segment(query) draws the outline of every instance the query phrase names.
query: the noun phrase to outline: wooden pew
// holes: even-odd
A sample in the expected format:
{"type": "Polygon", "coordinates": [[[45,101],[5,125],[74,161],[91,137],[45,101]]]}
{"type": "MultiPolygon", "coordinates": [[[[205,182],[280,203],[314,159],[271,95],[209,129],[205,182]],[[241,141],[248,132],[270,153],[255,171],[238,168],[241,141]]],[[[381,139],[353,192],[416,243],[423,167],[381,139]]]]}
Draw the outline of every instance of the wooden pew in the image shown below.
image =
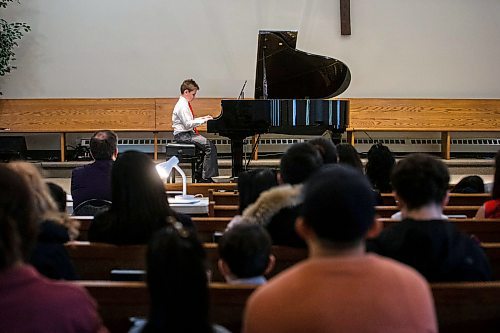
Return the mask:
{"type": "MultiPolygon", "coordinates": [[[[491,199],[491,194],[487,193],[475,193],[471,194],[457,193],[450,193],[450,198],[447,206],[480,206],[486,201],[491,199]]],[[[396,206],[395,198],[393,193],[381,193],[382,201],[382,206],[396,206]]]]}
{"type": "MultiPolygon", "coordinates": [[[[500,282],[467,283],[445,283],[431,284],[439,325],[440,332],[497,332],[500,325],[500,282]]],[[[133,317],[147,317],[149,305],[147,288],[143,282],[132,282],[79,281],[74,283],[86,288],[97,301],[100,313],[105,324],[111,332],[127,332],[130,325],[128,318],[133,317]]],[[[231,286],[226,284],[210,283],[211,315],[213,322],[220,324],[234,332],[240,331],[245,303],[255,288],[251,286],[231,286]]]]}
{"type": "MultiPolygon", "coordinates": [[[[187,183],[187,193],[192,195],[201,194],[205,197],[209,197],[209,190],[212,190],[220,192],[224,191],[233,192],[237,191],[237,183],[187,183]]],[[[169,192],[175,191],[182,192],[182,183],[166,183],[165,186],[166,191],[169,192]]]]}
{"type": "Polygon", "coordinates": [[[68,242],[65,247],[74,265],[76,272],[82,280],[111,280],[111,270],[116,269],[136,269],[145,270],[145,265],[146,246],[142,245],[117,246],[109,244],[101,243],[77,242],[68,242]]]}
{"type": "Polygon", "coordinates": [[[239,195],[238,191],[222,191],[214,189],[209,189],[208,192],[209,201],[213,201],[218,205],[239,205],[239,195]]]}
{"type": "MultiPolygon", "coordinates": [[[[443,214],[448,215],[455,215],[460,216],[464,215],[469,218],[473,218],[480,206],[445,206],[443,209],[443,214]]],[[[376,206],[376,212],[380,218],[389,218],[400,210],[398,206],[376,206]]]]}
{"type": "MultiPolygon", "coordinates": [[[[111,280],[111,270],[115,269],[130,270],[145,270],[145,260],[146,246],[142,245],[124,246],[119,246],[101,243],[77,242],[70,242],[65,246],[79,276],[81,280],[111,280]]],[[[270,273],[268,277],[272,277],[301,260],[307,257],[307,249],[298,249],[281,246],[272,246],[272,252],[276,257],[276,264],[274,270],[270,273]]],[[[218,269],[217,262],[219,258],[217,243],[204,243],[208,262],[211,273],[212,281],[217,282],[223,282],[224,280],[218,269]]]]}
{"type": "Polygon", "coordinates": [[[440,333],[452,332],[456,333],[465,332],[498,332],[500,327],[500,281],[493,282],[471,283],[440,283],[431,285],[439,326],[440,333]]]}
{"type": "MultiPolygon", "coordinates": [[[[450,219],[449,222],[455,224],[459,230],[467,234],[475,236],[479,241],[484,242],[500,242],[500,219],[474,219],[469,218],[465,219],[450,219]]],[[[400,222],[389,218],[382,218],[378,220],[384,224],[384,228],[389,227],[400,222]]]]}

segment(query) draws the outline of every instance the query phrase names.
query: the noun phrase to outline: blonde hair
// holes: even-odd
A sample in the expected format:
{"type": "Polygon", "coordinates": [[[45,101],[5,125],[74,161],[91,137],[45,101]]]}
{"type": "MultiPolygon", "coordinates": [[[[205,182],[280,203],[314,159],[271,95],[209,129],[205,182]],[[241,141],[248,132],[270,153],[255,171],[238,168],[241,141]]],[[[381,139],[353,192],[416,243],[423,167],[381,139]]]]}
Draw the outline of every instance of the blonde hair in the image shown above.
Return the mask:
{"type": "Polygon", "coordinates": [[[12,162],[7,164],[8,167],[23,177],[32,192],[34,200],[34,211],[37,221],[40,223],[44,221],[50,221],[64,225],[69,229],[70,238],[75,239],[78,235],[78,225],[74,222],[64,213],[59,212],[57,204],[51,195],[48,186],[35,165],[30,163],[22,162],[12,162]]]}

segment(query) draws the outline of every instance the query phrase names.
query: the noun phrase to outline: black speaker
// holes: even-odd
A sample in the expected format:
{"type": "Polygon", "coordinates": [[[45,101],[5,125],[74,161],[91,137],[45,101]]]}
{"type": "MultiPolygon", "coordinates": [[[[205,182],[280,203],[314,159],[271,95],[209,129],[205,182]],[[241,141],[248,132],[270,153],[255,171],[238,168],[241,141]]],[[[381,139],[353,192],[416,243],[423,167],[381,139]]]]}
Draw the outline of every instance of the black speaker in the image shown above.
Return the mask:
{"type": "Polygon", "coordinates": [[[7,162],[13,160],[26,159],[27,155],[27,148],[26,141],[24,136],[0,136],[0,161],[7,162]]]}

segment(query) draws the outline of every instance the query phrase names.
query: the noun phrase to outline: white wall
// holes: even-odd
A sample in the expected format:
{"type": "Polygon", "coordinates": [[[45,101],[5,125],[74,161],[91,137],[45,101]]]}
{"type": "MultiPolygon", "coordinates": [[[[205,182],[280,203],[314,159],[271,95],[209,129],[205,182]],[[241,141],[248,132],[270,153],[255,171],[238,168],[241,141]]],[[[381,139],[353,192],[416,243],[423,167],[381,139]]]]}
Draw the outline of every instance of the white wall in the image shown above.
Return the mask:
{"type": "Polygon", "coordinates": [[[313,53],[331,56],[345,62],[352,72],[352,83],[343,97],[389,97],[500,98],[500,0],[351,0],[352,36],[340,36],[339,0],[191,0],[187,1],[147,0],[21,0],[21,5],[14,3],[6,10],[0,9],[1,14],[9,20],[25,21],[31,25],[32,31],[24,37],[16,51],[18,69],[8,76],[0,79],[0,89],[6,98],[143,97],[174,97],[183,78],[194,77],[201,86],[200,97],[237,97],[245,78],[249,80],[245,96],[253,96],[258,29],[299,29],[298,48],[313,53]]]}

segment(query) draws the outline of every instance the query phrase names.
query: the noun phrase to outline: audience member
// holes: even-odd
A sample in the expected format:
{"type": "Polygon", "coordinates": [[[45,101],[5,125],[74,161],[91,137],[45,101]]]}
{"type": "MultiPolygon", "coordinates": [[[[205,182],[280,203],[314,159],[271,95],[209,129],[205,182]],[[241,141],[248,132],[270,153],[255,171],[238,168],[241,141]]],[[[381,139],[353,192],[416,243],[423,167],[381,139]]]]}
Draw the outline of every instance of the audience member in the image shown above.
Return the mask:
{"type": "Polygon", "coordinates": [[[476,214],[476,218],[500,218],[500,149],[495,156],[495,170],[493,187],[492,192],[492,200],[489,200],[483,204],[476,214]]]}
{"type": "Polygon", "coordinates": [[[73,207],[76,208],[82,203],[88,200],[93,199],[111,200],[111,188],[110,175],[113,162],[117,157],[118,153],[117,144],[117,136],[113,131],[105,130],[94,132],[90,142],[90,149],[94,162],[81,167],[75,168],[72,173],[71,182],[71,193],[73,200],[73,207]]]}
{"type": "Polygon", "coordinates": [[[134,327],[128,333],[149,332],[204,332],[223,333],[228,331],[219,325],[211,325],[209,315],[209,298],[208,281],[206,271],[206,255],[202,245],[194,234],[170,217],[170,225],[161,229],[154,234],[149,244],[147,252],[147,284],[149,291],[151,305],[147,322],[136,322],[134,327]]]}
{"type": "Polygon", "coordinates": [[[366,174],[370,181],[374,189],[380,193],[388,193],[392,192],[392,187],[390,181],[391,172],[395,164],[395,159],[389,148],[381,143],[375,143],[370,149],[367,154],[366,174]]]}
{"type": "Polygon", "coordinates": [[[241,218],[233,221],[228,226],[228,228],[240,223],[255,223],[264,226],[270,234],[274,244],[296,247],[305,247],[305,242],[295,233],[295,220],[300,209],[301,201],[300,190],[303,182],[323,165],[323,161],[317,149],[309,143],[295,143],[285,153],[280,162],[280,168],[279,181],[283,184],[261,193],[256,202],[246,208],[243,212],[241,218]]]}
{"type": "Polygon", "coordinates": [[[220,260],[218,262],[219,269],[229,284],[251,284],[260,285],[266,282],[264,275],[268,274],[274,267],[275,258],[271,253],[271,249],[272,241],[268,233],[262,226],[254,224],[241,224],[232,228],[224,234],[219,241],[218,246],[220,260]]]}
{"type": "Polygon", "coordinates": [[[64,247],[64,243],[77,238],[79,233],[78,228],[78,222],[70,220],[65,212],[60,212],[55,202],[50,194],[49,188],[36,167],[32,164],[24,162],[14,162],[6,165],[25,179],[34,195],[34,211],[38,226],[39,232],[35,248],[29,260],[32,265],[42,274],[53,279],[60,279],[73,280],[77,278],[73,265],[64,247]]]}
{"type": "Polygon", "coordinates": [[[145,154],[135,151],[128,151],[121,154],[114,163],[111,174],[112,194],[112,204],[108,210],[97,215],[89,229],[88,235],[89,241],[110,243],[119,245],[132,244],[147,244],[153,233],[166,225],[168,217],[173,216],[188,227],[192,228],[193,224],[188,216],[176,213],[169,207],[163,183],[155,168],[154,162],[145,154]]]}
{"type": "Polygon", "coordinates": [[[62,213],[66,213],[67,199],[67,195],[63,188],[60,186],[52,182],[47,182],[47,185],[49,189],[49,192],[52,198],[55,202],[59,211],[62,213]]]}
{"type": "Polygon", "coordinates": [[[363,173],[363,165],[360,158],[359,154],[354,146],[348,143],[341,143],[336,146],[338,155],[338,163],[351,166],[363,173]]]}
{"type": "Polygon", "coordinates": [[[485,193],[485,187],[483,179],[479,176],[475,175],[471,175],[463,178],[455,185],[451,191],[453,193],[462,193],[466,194],[481,193],[485,193]]]}
{"type": "Polygon", "coordinates": [[[399,202],[403,219],[400,223],[382,231],[378,238],[371,242],[369,249],[382,255],[393,258],[415,268],[431,282],[442,281],[482,281],[491,279],[491,272],[487,258],[477,242],[467,235],[460,232],[455,225],[442,218],[442,211],[448,200],[448,192],[449,174],[446,165],[442,162],[429,155],[421,154],[412,154],[402,160],[395,166],[391,178],[396,198],[399,202]]]}
{"type": "Polygon", "coordinates": [[[302,216],[297,219],[296,226],[298,232],[306,240],[309,250],[309,258],[281,273],[255,291],[248,300],[244,317],[244,333],[271,332],[275,333],[288,332],[438,332],[431,291],[425,280],[411,268],[387,258],[365,253],[364,239],[373,224],[375,216],[373,192],[367,178],[359,176],[359,172],[347,166],[331,165],[316,173],[305,186],[302,216]]]}
{"type": "Polygon", "coordinates": [[[96,311],[96,305],[83,288],[68,283],[52,281],[42,276],[31,266],[27,262],[35,245],[38,230],[37,215],[35,206],[37,199],[22,176],[0,163],[0,296],[0,323],[2,332],[80,332],[106,332],[96,311]]]}
{"type": "Polygon", "coordinates": [[[338,160],[337,148],[334,144],[331,139],[327,139],[324,137],[318,137],[308,141],[311,144],[318,150],[323,159],[323,164],[336,164],[338,160]]]}
{"type": "Polygon", "coordinates": [[[262,192],[278,185],[278,180],[276,170],[265,168],[253,169],[239,173],[238,184],[239,206],[240,213],[251,204],[254,203],[262,192]]]}

